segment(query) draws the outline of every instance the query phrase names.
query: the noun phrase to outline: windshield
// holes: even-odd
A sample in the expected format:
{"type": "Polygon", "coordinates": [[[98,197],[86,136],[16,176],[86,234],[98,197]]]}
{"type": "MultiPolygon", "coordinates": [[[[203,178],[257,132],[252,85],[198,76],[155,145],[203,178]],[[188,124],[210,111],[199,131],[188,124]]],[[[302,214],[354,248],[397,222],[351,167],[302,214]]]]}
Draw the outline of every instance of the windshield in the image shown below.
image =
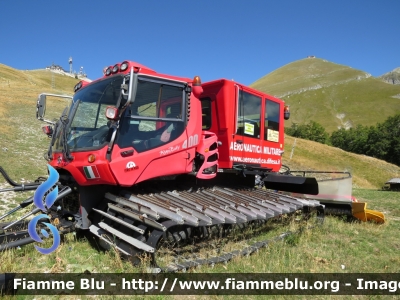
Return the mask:
{"type": "MultiPolygon", "coordinates": [[[[69,150],[73,151],[79,148],[79,150],[91,150],[100,148],[107,144],[107,137],[109,132],[108,121],[105,115],[106,106],[116,106],[118,100],[121,92],[121,86],[124,77],[122,75],[107,78],[92,84],[77,92],[73,98],[73,102],[78,104],[76,112],[71,122],[67,132],[67,138],[69,150]]],[[[61,151],[62,147],[61,131],[56,140],[54,147],[54,151],[61,151]]]]}

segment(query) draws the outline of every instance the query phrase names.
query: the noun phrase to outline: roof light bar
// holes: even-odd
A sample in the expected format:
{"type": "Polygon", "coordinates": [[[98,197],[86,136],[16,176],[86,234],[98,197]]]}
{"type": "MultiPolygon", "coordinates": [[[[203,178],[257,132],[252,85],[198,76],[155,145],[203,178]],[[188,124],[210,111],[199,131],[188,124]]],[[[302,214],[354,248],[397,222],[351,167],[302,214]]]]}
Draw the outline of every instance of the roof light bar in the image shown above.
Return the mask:
{"type": "Polygon", "coordinates": [[[117,73],[120,69],[120,68],[119,64],[115,64],[112,70],[113,75],[114,74],[117,73]]]}
{"type": "Polygon", "coordinates": [[[110,66],[103,69],[103,73],[105,76],[109,76],[113,74],[116,74],[120,72],[124,72],[131,68],[133,68],[133,72],[135,73],[139,73],[141,69],[141,66],[137,66],[132,64],[132,62],[126,61],[121,62],[123,63],[118,63],[113,66],[110,66]]]}
{"type": "Polygon", "coordinates": [[[109,76],[112,72],[113,67],[111,66],[107,68],[105,74],[107,76],[109,76]]]}
{"type": "Polygon", "coordinates": [[[129,62],[125,61],[120,65],[120,71],[122,71],[122,72],[128,69],[129,65],[129,62]]]}

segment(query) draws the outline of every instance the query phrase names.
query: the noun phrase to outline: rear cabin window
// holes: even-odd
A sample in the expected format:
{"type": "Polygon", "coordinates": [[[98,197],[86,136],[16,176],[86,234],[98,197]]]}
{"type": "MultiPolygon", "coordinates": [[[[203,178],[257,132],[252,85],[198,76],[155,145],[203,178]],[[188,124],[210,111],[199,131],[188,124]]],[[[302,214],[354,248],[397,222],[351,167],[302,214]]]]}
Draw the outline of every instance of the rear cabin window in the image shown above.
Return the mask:
{"type": "Polygon", "coordinates": [[[269,141],[275,142],[279,142],[279,115],[280,107],[279,103],[266,99],[265,120],[264,140],[269,141]]]}
{"type": "Polygon", "coordinates": [[[202,115],[202,130],[207,130],[211,128],[211,99],[209,98],[203,98],[201,99],[202,115]]]}
{"type": "Polygon", "coordinates": [[[260,138],[261,109],[262,98],[244,91],[240,90],[239,93],[238,109],[237,128],[236,134],[256,138],[260,138]]]}

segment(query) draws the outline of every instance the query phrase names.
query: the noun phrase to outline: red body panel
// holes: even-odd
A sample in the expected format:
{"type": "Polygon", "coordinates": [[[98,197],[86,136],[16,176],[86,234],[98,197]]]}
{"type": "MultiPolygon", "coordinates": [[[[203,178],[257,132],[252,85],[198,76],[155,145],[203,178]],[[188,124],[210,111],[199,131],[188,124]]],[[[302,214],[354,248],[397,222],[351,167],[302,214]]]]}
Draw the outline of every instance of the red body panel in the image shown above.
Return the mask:
{"type": "Polygon", "coordinates": [[[72,175],[79,185],[85,186],[90,185],[100,184],[113,185],[117,185],[116,179],[112,173],[110,169],[109,162],[105,159],[107,147],[101,149],[96,151],[76,152],[72,152],[73,160],[67,163],[61,160],[61,153],[53,153],[53,160],[51,160],[49,164],[56,168],[56,169],[61,168],[67,171],[72,175]],[[94,154],[96,158],[95,162],[91,163],[88,162],[88,158],[90,154],[94,154]],[[87,169],[93,169],[92,172],[85,173],[84,166],[87,169]]]}
{"type": "Polygon", "coordinates": [[[281,154],[283,150],[284,140],[283,101],[271,96],[229,80],[222,79],[202,84],[203,92],[202,98],[209,97],[212,101],[212,112],[211,127],[209,131],[216,133],[221,144],[218,149],[219,153],[219,168],[226,169],[232,169],[234,164],[249,164],[258,165],[264,168],[270,168],[274,171],[279,171],[281,164],[281,154]],[[259,138],[255,138],[236,134],[237,110],[238,94],[239,90],[261,97],[262,101],[262,108],[260,112],[261,118],[259,138]],[[279,135],[276,142],[268,141],[263,138],[266,134],[265,121],[265,103],[267,99],[279,104],[279,135]]]}
{"type": "Polygon", "coordinates": [[[183,149],[182,146],[187,138],[185,131],[181,136],[170,143],[154,149],[145,152],[139,153],[135,151],[132,156],[124,157],[120,154],[125,150],[129,150],[134,148],[127,148],[121,149],[115,144],[110,165],[112,172],[117,179],[119,184],[123,186],[131,186],[136,183],[153,178],[161,176],[166,176],[187,173],[192,170],[187,171],[190,158],[188,159],[189,156],[194,158],[194,148],[188,149],[183,149]]]}

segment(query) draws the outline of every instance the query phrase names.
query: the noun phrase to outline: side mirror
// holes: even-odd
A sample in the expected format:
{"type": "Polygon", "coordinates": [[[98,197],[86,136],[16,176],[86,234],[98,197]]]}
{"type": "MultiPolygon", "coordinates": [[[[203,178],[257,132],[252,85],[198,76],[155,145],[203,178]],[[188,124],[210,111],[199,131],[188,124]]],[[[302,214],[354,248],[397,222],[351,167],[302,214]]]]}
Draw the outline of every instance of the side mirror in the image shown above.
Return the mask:
{"type": "MultiPolygon", "coordinates": [[[[55,125],[57,123],[54,121],[52,121],[44,119],[46,108],[46,99],[49,95],[51,101],[52,97],[69,99],[71,102],[73,97],[71,96],[63,95],[51,94],[47,93],[43,93],[38,96],[36,107],[36,116],[38,120],[45,122],[49,124],[55,125]]],[[[68,110],[68,106],[67,106],[62,115],[62,116],[66,115],[68,110]]],[[[54,116],[54,112],[50,112],[52,113],[49,115],[53,114],[54,116]]]]}
{"type": "Polygon", "coordinates": [[[37,106],[36,115],[37,119],[42,120],[43,120],[45,114],[46,106],[46,95],[44,94],[40,94],[37,101],[37,106]]]}

